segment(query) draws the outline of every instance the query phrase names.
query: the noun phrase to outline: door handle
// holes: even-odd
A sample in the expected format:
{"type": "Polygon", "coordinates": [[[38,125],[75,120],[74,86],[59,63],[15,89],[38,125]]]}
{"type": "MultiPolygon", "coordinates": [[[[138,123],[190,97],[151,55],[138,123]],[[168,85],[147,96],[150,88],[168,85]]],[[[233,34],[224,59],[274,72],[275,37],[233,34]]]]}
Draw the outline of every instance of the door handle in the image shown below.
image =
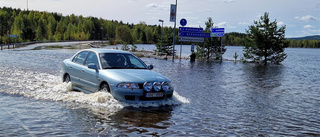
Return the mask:
{"type": "Polygon", "coordinates": [[[82,72],[86,72],[83,70],[82,68],[82,72]]]}

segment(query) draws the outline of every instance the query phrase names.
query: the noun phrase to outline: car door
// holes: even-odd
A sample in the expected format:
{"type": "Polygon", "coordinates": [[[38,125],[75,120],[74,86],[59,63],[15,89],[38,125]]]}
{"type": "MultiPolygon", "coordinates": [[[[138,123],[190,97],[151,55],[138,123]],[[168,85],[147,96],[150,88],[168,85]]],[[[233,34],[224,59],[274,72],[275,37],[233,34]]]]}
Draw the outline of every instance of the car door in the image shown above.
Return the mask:
{"type": "Polygon", "coordinates": [[[82,78],[83,80],[83,73],[82,71],[85,67],[84,63],[87,56],[89,52],[87,51],[83,51],[79,53],[73,58],[72,63],[69,67],[69,71],[68,71],[70,75],[73,85],[80,88],[83,88],[84,84],[82,78]]]}
{"type": "Polygon", "coordinates": [[[82,77],[83,83],[85,86],[85,90],[90,90],[88,91],[94,92],[98,90],[99,90],[100,79],[99,76],[99,71],[96,71],[100,69],[99,61],[98,60],[98,56],[93,52],[89,52],[89,53],[85,61],[85,67],[82,71],[82,77]],[[97,70],[89,68],[87,67],[90,65],[96,65],[98,69],[97,70]]]}

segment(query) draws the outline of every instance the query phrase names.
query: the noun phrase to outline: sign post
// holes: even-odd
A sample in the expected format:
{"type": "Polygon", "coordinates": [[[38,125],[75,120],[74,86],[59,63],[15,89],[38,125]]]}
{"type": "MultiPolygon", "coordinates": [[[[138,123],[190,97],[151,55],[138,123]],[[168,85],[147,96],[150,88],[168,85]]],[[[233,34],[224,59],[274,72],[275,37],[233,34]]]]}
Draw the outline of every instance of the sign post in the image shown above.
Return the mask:
{"type": "MultiPolygon", "coordinates": [[[[180,24],[181,26],[185,26],[187,24],[187,20],[183,18],[183,19],[180,20],[180,24]]],[[[182,51],[182,41],[181,41],[179,36],[180,45],[181,43],[180,48],[180,59],[181,61],[182,51]]],[[[179,34],[180,32],[180,27],[179,29],[179,34]]]]}
{"type": "Polygon", "coordinates": [[[9,50],[9,45],[10,41],[9,36],[9,30],[7,30],[7,40],[8,48],[9,50]]]}
{"type": "Polygon", "coordinates": [[[176,4],[174,5],[175,4],[171,4],[170,13],[170,22],[174,22],[174,29],[173,44],[173,55],[172,60],[174,63],[174,59],[175,53],[174,55],[175,51],[175,42],[176,28],[176,21],[177,7],[177,0],[176,0],[176,4]]]}
{"type": "Polygon", "coordinates": [[[192,44],[191,47],[191,52],[194,52],[194,44],[192,44]]]}
{"type": "MultiPolygon", "coordinates": [[[[199,28],[185,27],[180,27],[179,30],[179,41],[182,42],[204,42],[204,38],[210,38],[210,33],[203,33],[203,28],[199,28]]],[[[194,62],[196,57],[195,53],[194,52],[194,44],[192,44],[191,49],[192,54],[190,56],[190,62],[194,62]]],[[[186,24],[186,19],[184,22],[183,18],[180,22],[180,23],[182,26],[186,24]]],[[[181,56],[181,53],[180,54],[181,56]]]]}
{"type": "Polygon", "coordinates": [[[221,41],[221,44],[220,51],[221,49],[220,54],[220,62],[222,62],[222,49],[223,51],[222,42],[222,37],[224,37],[224,28],[211,28],[211,37],[220,37],[221,41]]]}

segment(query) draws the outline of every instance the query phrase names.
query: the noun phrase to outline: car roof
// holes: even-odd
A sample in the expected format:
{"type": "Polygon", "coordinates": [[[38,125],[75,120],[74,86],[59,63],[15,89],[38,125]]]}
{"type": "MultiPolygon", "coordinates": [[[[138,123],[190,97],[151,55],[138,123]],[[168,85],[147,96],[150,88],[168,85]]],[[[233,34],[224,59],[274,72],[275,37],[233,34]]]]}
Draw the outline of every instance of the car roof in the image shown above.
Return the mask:
{"type": "Polygon", "coordinates": [[[99,53],[129,53],[132,54],[129,52],[120,50],[110,49],[103,49],[97,48],[94,48],[90,49],[85,49],[85,51],[91,51],[99,53]]]}

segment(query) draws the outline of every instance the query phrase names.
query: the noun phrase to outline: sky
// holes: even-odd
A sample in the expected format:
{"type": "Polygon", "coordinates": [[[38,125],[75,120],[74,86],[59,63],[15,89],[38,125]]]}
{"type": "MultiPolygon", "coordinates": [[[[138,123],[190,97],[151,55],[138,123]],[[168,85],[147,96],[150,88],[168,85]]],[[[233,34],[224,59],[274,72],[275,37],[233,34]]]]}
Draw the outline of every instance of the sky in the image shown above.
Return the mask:
{"type": "MultiPolygon", "coordinates": [[[[201,27],[205,28],[205,22],[208,21],[208,17],[212,17],[215,27],[225,28],[225,33],[232,32],[236,32],[245,33],[248,26],[253,25],[254,20],[259,20],[262,15],[266,12],[268,12],[271,21],[277,21],[278,27],[286,25],[286,37],[290,38],[295,37],[299,37],[315,35],[320,35],[320,0],[177,0],[177,27],[180,27],[180,20],[184,17],[187,21],[187,25],[184,27],[201,27]]],[[[164,26],[168,26],[174,27],[174,22],[170,22],[170,5],[176,3],[176,0],[0,0],[0,7],[6,7],[19,8],[23,10],[34,10],[61,13],[66,16],[71,14],[80,15],[87,17],[91,16],[111,20],[116,20],[131,24],[137,24],[140,22],[144,22],[149,25],[161,25],[159,19],[164,20],[164,26]]]]}

